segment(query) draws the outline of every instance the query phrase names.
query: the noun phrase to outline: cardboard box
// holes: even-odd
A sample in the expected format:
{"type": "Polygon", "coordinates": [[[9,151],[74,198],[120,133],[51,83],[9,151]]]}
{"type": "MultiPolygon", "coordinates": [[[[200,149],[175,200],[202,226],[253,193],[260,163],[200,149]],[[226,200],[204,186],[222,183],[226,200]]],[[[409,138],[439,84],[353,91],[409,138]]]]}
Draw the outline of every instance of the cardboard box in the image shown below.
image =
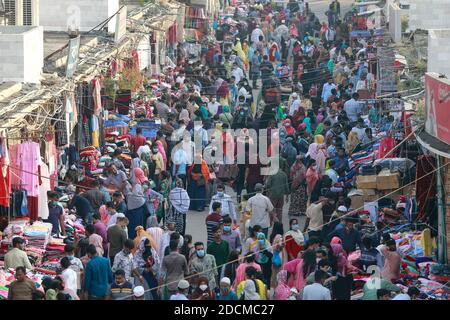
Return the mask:
{"type": "Polygon", "coordinates": [[[372,175],[368,176],[357,176],[356,183],[358,189],[376,189],[377,187],[377,176],[375,175],[372,175]]]}
{"type": "Polygon", "coordinates": [[[375,189],[362,189],[363,194],[363,198],[365,202],[370,202],[375,201],[378,199],[377,190],[375,189]]]}
{"type": "Polygon", "coordinates": [[[363,191],[361,190],[353,190],[353,192],[349,192],[349,194],[348,196],[351,200],[351,208],[353,208],[355,210],[362,210],[364,206],[364,200],[363,191]]]}
{"type": "Polygon", "coordinates": [[[380,172],[377,177],[377,184],[376,188],[379,190],[391,190],[396,189],[400,187],[400,176],[399,172],[397,172],[391,173],[389,169],[385,169],[380,172]]]}

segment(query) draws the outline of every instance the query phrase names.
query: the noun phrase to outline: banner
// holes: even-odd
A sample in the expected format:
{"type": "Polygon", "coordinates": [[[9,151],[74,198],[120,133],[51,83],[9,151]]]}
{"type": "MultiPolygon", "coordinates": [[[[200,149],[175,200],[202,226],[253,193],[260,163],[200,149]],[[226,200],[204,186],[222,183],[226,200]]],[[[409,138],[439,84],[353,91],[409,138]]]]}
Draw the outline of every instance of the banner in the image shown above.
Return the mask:
{"type": "Polygon", "coordinates": [[[426,101],[426,112],[427,116],[426,123],[426,132],[435,137],[449,144],[450,144],[450,80],[439,78],[437,74],[428,73],[425,75],[426,101]]]}
{"type": "Polygon", "coordinates": [[[66,77],[68,78],[72,78],[76,70],[79,60],[80,40],[80,36],[77,37],[72,39],[69,42],[67,61],[66,72],[66,77]]]}

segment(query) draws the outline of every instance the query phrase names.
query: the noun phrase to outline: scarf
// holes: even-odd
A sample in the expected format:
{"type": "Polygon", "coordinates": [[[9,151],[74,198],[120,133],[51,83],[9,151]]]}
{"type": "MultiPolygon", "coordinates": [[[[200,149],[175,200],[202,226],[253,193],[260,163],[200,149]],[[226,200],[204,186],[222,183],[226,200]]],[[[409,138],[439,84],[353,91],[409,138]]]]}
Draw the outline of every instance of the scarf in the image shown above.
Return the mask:
{"type": "Polygon", "coordinates": [[[135,184],[133,187],[132,192],[127,195],[127,206],[128,210],[133,210],[142,207],[145,203],[145,195],[144,197],[142,186],[139,184],[135,184]]]}
{"type": "Polygon", "coordinates": [[[319,150],[318,146],[320,146],[316,143],[311,143],[313,144],[310,144],[308,151],[306,155],[307,156],[308,156],[312,159],[316,160],[319,150]]]}
{"type": "Polygon", "coordinates": [[[275,300],[287,300],[290,295],[290,288],[287,284],[287,271],[285,270],[281,270],[277,275],[277,286],[275,289],[275,300]]]}
{"type": "Polygon", "coordinates": [[[289,236],[290,236],[293,238],[297,245],[302,246],[303,246],[305,242],[304,240],[304,236],[301,231],[298,231],[290,230],[286,232],[284,237],[286,242],[286,237],[289,236]]]}
{"type": "Polygon", "coordinates": [[[147,181],[148,181],[148,179],[145,175],[144,171],[141,168],[137,167],[133,169],[134,179],[133,183],[136,184],[142,184],[147,181]]]}
{"type": "Polygon", "coordinates": [[[142,226],[138,226],[135,228],[136,234],[134,241],[135,248],[131,251],[134,253],[139,249],[139,246],[141,242],[144,238],[149,239],[150,243],[150,245],[154,248],[156,247],[156,243],[153,238],[150,234],[146,232],[142,226]]]}
{"type": "Polygon", "coordinates": [[[286,119],[285,121],[284,119],[283,125],[286,131],[287,135],[293,135],[295,134],[295,130],[292,126],[290,119],[286,119]],[[287,127],[286,124],[290,124],[291,125],[287,127]]]}
{"type": "Polygon", "coordinates": [[[261,299],[259,295],[256,290],[255,282],[252,280],[246,280],[244,286],[244,290],[245,300],[259,300],[261,299]]]}

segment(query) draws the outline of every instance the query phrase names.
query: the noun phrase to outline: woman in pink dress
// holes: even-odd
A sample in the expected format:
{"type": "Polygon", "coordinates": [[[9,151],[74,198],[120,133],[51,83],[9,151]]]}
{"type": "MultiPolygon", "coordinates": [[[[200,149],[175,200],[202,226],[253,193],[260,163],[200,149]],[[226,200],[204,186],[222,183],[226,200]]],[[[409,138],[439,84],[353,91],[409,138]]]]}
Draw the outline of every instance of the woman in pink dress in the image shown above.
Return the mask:
{"type": "Polygon", "coordinates": [[[319,172],[317,168],[317,164],[315,160],[311,159],[310,160],[306,174],[307,190],[308,197],[312,195],[311,194],[316,184],[321,177],[319,172]]]}
{"type": "Polygon", "coordinates": [[[277,275],[277,285],[275,289],[275,293],[274,296],[275,300],[288,300],[288,299],[290,295],[290,288],[287,283],[287,281],[288,275],[286,270],[281,270],[277,275]]]}
{"type": "Polygon", "coordinates": [[[302,292],[305,285],[307,277],[316,270],[316,255],[314,250],[307,250],[304,252],[299,254],[298,258],[288,262],[284,265],[283,270],[289,272],[290,276],[288,280],[288,286],[291,288],[297,288],[298,292],[302,292]]]}

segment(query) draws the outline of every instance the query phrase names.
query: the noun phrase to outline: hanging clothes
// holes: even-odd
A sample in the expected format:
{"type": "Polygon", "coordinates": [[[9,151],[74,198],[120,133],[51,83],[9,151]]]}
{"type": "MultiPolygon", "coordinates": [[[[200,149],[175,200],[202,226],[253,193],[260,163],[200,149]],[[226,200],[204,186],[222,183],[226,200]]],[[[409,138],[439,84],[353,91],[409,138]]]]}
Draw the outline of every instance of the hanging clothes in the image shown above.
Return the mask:
{"type": "Polygon", "coordinates": [[[94,114],[91,118],[91,123],[92,141],[92,146],[97,147],[101,146],[100,145],[99,140],[99,121],[97,116],[95,115],[94,114]]]}
{"type": "Polygon", "coordinates": [[[1,167],[0,174],[0,206],[9,207],[11,189],[10,170],[9,166],[10,162],[9,154],[6,141],[6,137],[2,136],[0,139],[0,146],[1,150],[0,155],[0,163],[1,167]]]}
{"type": "Polygon", "coordinates": [[[378,157],[380,159],[385,157],[388,158],[394,158],[395,156],[394,152],[389,153],[395,146],[395,142],[394,138],[390,137],[385,137],[380,141],[378,157]]]}
{"type": "Polygon", "coordinates": [[[47,192],[51,190],[50,185],[50,177],[48,165],[41,161],[39,167],[39,177],[40,183],[39,187],[38,206],[38,217],[43,219],[47,219],[49,215],[48,202],[47,192]]]}
{"type": "Polygon", "coordinates": [[[23,143],[18,146],[18,160],[20,167],[20,178],[24,188],[27,192],[28,196],[35,197],[39,196],[39,182],[38,175],[36,175],[40,161],[40,144],[30,141],[26,141],[28,142],[23,143]]]}
{"type": "Polygon", "coordinates": [[[101,110],[102,112],[101,93],[101,88],[100,81],[97,79],[93,79],[95,80],[92,80],[93,91],[92,92],[93,102],[94,108],[93,108],[95,117],[96,116],[100,116],[101,110]]]}
{"type": "Polygon", "coordinates": [[[38,219],[38,196],[34,197],[33,196],[29,196],[25,199],[27,199],[28,209],[29,214],[28,214],[30,221],[37,221],[38,219]]]}
{"type": "Polygon", "coordinates": [[[423,220],[428,217],[431,213],[426,209],[429,209],[429,203],[435,198],[437,190],[436,187],[436,173],[429,173],[436,169],[436,162],[434,157],[430,156],[422,155],[417,158],[416,171],[416,191],[417,213],[417,220],[423,220]]]}

